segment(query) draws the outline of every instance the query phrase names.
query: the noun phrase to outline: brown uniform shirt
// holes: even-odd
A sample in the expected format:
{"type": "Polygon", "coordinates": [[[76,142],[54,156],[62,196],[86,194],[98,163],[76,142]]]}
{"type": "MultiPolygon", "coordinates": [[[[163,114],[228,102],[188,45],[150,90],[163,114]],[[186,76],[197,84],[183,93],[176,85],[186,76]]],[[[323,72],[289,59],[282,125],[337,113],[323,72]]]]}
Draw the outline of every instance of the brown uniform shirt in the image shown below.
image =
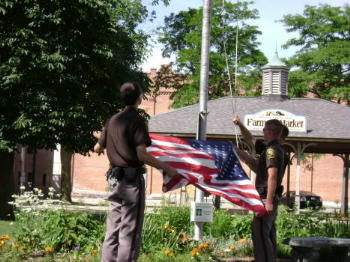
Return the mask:
{"type": "Polygon", "coordinates": [[[280,144],[276,141],[271,141],[266,147],[265,151],[261,154],[259,158],[259,162],[256,179],[256,187],[267,187],[268,174],[267,171],[269,167],[275,167],[278,169],[277,180],[277,186],[280,186],[282,182],[285,169],[285,156],[284,151],[280,144]]]}
{"type": "Polygon", "coordinates": [[[107,149],[107,155],[111,165],[121,167],[141,167],[143,164],[138,158],[136,150],[137,146],[144,144],[147,146],[151,145],[151,142],[144,119],[139,115],[135,108],[128,106],[122,111],[114,115],[107,121],[105,126],[98,141],[101,146],[107,149]]]}

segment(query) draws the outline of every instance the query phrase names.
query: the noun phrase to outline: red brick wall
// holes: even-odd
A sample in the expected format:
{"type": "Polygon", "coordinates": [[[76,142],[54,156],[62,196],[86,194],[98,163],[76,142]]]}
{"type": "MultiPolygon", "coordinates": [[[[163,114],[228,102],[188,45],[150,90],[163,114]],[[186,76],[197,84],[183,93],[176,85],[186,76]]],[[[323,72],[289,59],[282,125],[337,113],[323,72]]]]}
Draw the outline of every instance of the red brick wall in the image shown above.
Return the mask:
{"type": "MultiPolygon", "coordinates": [[[[313,182],[312,191],[322,197],[324,201],[340,202],[341,200],[342,181],[343,173],[343,162],[341,158],[329,154],[325,154],[320,158],[314,160],[313,182]]],[[[303,166],[300,178],[301,185],[299,190],[307,191],[311,191],[311,174],[312,172],[304,167],[303,166]]],[[[291,186],[291,190],[295,190],[296,168],[296,160],[294,160],[291,169],[291,176],[290,180],[291,186]]],[[[286,176],[285,174],[284,184],[286,185],[286,176]]]]}
{"type": "Polygon", "coordinates": [[[74,157],[72,169],[73,169],[73,192],[79,190],[84,190],[103,191],[101,192],[107,191],[107,185],[105,177],[105,174],[108,168],[109,164],[108,160],[106,155],[102,155],[98,156],[98,154],[93,153],[89,156],[84,156],[79,154],[75,154],[74,157]]]}

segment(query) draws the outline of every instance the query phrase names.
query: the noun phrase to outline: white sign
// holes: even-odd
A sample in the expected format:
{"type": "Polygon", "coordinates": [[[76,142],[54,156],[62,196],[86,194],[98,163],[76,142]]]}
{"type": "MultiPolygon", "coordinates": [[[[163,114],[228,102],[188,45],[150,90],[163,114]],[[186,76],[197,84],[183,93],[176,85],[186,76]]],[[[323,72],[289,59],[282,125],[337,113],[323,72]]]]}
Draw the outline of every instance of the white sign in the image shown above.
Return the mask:
{"type": "Polygon", "coordinates": [[[276,109],[268,109],[252,114],[245,115],[244,123],[248,130],[255,130],[262,131],[266,121],[273,119],[277,119],[281,121],[285,125],[288,127],[290,132],[307,132],[306,123],[306,118],[303,116],[298,116],[284,110],[276,109]]]}
{"type": "Polygon", "coordinates": [[[213,205],[210,203],[206,203],[192,202],[191,205],[191,221],[194,222],[212,222],[213,218],[213,205]]]}

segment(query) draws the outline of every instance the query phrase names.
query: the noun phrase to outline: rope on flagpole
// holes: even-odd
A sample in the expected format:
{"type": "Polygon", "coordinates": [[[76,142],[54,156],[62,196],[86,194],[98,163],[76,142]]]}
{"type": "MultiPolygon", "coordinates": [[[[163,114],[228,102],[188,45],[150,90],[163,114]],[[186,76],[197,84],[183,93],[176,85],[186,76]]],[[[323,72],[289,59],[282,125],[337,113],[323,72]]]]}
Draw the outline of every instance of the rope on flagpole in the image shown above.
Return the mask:
{"type": "MultiPolygon", "coordinates": [[[[227,51],[226,44],[227,39],[224,39],[223,44],[224,51],[225,57],[226,69],[228,77],[230,93],[231,97],[231,101],[232,113],[234,114],[237,110],[237,106],[236,101],[233,97],[233,92],[232,85],[231,74],[229,66],[227,51]]],[[[235,61],[235,78],[234,85],[236,91],[237,89],[237,81],[238,61],[238,29],[239,31],[238,22],[238,17],[236,20],[236,40],[235,61]]],[[[237,129],[236,125],[234,125],[234,129],[236,140],[236,145],[239,149],[239,145],[241,141],[237,133],[237,129]]],[[[223,9],[223,13],[226,9],[225,8],[225,0],[223,0],[222,3],[223,9]]],[[[238,4],[239,0],[237,0],[238,4]]],[[[224,22],[224,26],[225,28],[225,24],[224,22]]]]}

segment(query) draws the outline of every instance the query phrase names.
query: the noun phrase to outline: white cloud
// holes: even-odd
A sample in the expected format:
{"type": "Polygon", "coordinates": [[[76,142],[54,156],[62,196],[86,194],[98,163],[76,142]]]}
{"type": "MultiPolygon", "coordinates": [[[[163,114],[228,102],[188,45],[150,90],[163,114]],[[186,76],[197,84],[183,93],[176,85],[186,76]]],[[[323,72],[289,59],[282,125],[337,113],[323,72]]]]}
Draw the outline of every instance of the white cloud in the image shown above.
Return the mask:
{"type": "Polygon", "coordinates": [[[153,47],[151,50],[149,55],[145,62],[141,65],[143,73],[144,72],[148,72],[153,68],[159,69],[162,64],[168,64],[175,61],[175,59],[174,57],[168,58],[163,58],[161,49],[158,47],[153,47]]]}

